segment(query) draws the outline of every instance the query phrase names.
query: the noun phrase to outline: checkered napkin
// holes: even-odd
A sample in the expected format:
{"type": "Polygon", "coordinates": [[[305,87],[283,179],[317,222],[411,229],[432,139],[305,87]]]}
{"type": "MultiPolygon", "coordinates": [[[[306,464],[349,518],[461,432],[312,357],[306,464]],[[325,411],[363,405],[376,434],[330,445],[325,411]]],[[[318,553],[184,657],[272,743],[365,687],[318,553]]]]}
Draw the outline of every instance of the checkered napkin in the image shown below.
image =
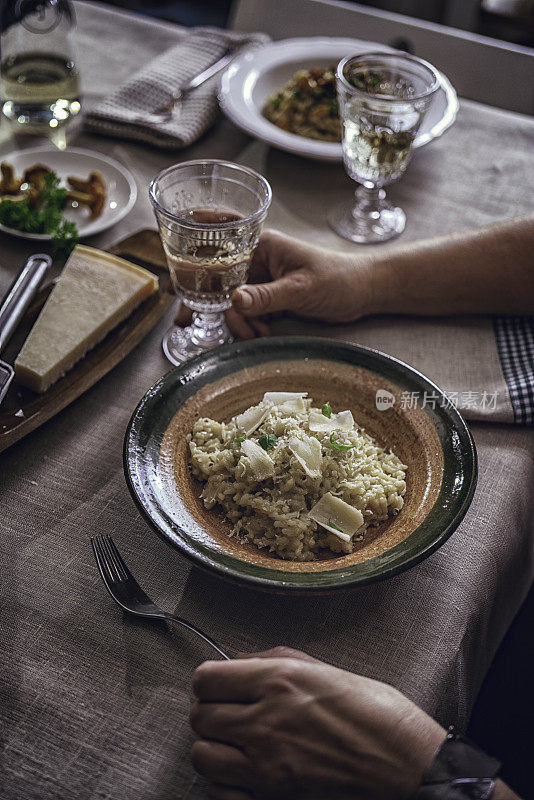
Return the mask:
{"type": "Polygon", "coordinates": [[[219,74],[188,94],[181,104],[180,110],[167,123],[136,119],[144,113],[152,112],[168,103],[172,93],[224,55],[229,46],[233,46],[238,50],[259,45],[269,41],[265,34],[241,34],[214,28],[195,28],[186,32],[180,42],[166,51],[135,74],[124,84],[116,89],[111,96],[89,109],[85,119],[85,126],[98,133],[145,142],[168,149],[185,147],[195,141],[213,124],[218,112],[217,90],[219,74]]]}
{"type": "Polygon", "coordinates": [[[523,424],[534,424],[534,317],[503,317],[494,319],[495,334],[502,368],[507,385],[513,409],[515,422],[523,424]]]}

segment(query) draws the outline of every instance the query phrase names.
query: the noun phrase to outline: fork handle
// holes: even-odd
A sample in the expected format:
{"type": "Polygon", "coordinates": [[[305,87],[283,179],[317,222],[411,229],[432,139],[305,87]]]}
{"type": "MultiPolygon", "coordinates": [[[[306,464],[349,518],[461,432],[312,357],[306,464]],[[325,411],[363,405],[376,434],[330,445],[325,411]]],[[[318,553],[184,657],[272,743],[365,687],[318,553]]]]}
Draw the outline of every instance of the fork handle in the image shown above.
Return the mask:
{"type": "Polygon", "coordinates": [[[210,78],[223,69],[235,56],[235,47],[230,47],[222,56],[200,73],[195,76],[184,85],[181,90],[181,94],[184,95],[200,86],[210,78]]]}
{"type": "Polygon", "coordinates": [[[171,98],[168,102],[146,115],[145,117],[139,116],[140,121],[149,118],[153,121],[159,120],[165,122],[169,120],[176,105],[188,94],[193,90],[199,87],[209,79],[224,68],[235,56],[235,47],[229,47],[223,55],[200,73],[196,75],[185,84],[172,94],[171,98]]]}
{"type": "Polygon", "coordinates": [[[216,642],[210,637],[190,622],[180,617],[171,614],[167,612],[164,612],[164,616],[166,620],[174,622],[195,633],[214,649],[226,660],[232,660],[232,657],[216,642]]]}

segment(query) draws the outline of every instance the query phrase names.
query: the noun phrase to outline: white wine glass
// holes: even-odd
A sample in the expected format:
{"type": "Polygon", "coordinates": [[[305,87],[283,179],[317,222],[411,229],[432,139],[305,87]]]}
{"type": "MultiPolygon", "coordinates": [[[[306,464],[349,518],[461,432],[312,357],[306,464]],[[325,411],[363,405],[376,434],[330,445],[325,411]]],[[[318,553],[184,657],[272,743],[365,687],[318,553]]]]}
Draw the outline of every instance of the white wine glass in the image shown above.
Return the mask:
{"type": "Polygon", "coordinates": [[[359,184],[353,205],[344,204],[334,209],[328,217],[329,225],[341,236],[357,243],[377,243],[396,237],[404,230],[406,218],[403,210],[388,201],[384,187],[396,181],[404,174],[412,155],[412,146],[431,101],[440,85],[439,74],[432,65],[418,58],[402,53],[382,53],[378,52],[353,56],[344,59],[339,63],[336,74],[336,83],[342,127],[342,142],[344,165],[349,176],[359,184]]]}
{"type": "Polygon", "coordinates": [[[200,353],[233,341],[224,319],[224,311],[231,307],[231,295],[236,287],[246,282],[249,267],[272,197],[270,185],[265,178],[253,170],[230,162],[215,160],[195,160],[175,165],[165,169],[152,180],[149,191],[174,289],[183,304],[194,312],[192,324],[185,328],[173,325],[162,341],[164,353],[172,364],[180,365],[200,353]]]}
{"type": "Polygon", "coordinates": [[[81,104],[79,72],[72,55],[74,51],[73,37],[76,21],[74,7],[70,0],[7,0],[0,4],[0,92],[2,97],[0,108],[2,115],[12,126],[15,133],[46,134],[62,150],[65,139],[65,130],[81,111],[81,104]]]}

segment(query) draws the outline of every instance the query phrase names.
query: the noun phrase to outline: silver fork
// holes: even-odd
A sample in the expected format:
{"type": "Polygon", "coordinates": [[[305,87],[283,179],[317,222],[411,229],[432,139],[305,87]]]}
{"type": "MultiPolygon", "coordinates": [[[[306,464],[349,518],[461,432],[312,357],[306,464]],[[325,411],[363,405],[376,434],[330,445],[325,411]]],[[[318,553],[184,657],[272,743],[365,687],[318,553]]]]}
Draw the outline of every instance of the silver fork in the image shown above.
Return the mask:
{"type": "Polygon", "coordinates": [[[91,543],[99,572],[108,591],[117,604],[125,611],[139,617],[165,620],[175,622],[198,635],[224,658],[228,660],[232,658],[219,644],[193,624],[186,620],[162,610],[151,600],[141,588],[127,567],[111,536],[96,536],[91,538],[91,543]]]}

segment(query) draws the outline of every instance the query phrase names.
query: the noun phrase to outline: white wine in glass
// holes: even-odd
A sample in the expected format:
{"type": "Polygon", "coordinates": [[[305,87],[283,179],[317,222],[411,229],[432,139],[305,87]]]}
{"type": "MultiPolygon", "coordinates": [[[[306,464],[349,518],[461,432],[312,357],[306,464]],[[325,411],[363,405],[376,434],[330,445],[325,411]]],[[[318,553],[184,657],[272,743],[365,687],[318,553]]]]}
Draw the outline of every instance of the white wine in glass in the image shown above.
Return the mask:
{"type": "Polygon", "coordinates": [[[81,99],[78,70],[73,55],[71,36],[75,26],[75,13],[71,0],[7,0],[1,4],[0,75],[1,112],[3,116],[20,132],[47,134],[52,140],[81,111],[81,99]]]}
{"type": "Polygon", "coordinates": [[[174,325],[165,335],[162,344],[166,357],[176,366],[202,352],[232,341],[222,313],[231,307],[231,295],[235,288],[246,282],[250,263],[271,201],[271,190],[267,180],[253,170],[230,162],[212,160],[183,162],[165,169],[154,178],[150,187],[150,197],[155,213],[174,289],[183,304],[194,311],[192,325],[183,329],[174,325]]]}
{"type": "Polygon", "coordinates": [[[413,144],[432,98],[439,87],[439,76],[434,67],[418,58],[402,53],[370,53],[343,59],[337,67],[336,82],[342,126],[342,141],[344,165],[349,176],[360,185],[355,194],[355,204],[338,206],[328,217],[330,225],[341,236],[357,243],[379,243],[399,235],[405,228],[405,213],[401,208],[395,207],[387,200],[384,187],[399,179],[404,173],[411,159],[413,144]]]}

